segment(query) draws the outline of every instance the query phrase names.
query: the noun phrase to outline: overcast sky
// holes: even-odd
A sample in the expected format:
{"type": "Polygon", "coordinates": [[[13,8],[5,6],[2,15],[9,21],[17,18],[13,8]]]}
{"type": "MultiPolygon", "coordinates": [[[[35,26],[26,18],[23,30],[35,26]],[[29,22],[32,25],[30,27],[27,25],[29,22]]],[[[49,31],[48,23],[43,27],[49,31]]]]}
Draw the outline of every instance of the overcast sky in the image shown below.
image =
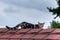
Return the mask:
{"type": "MultiPolygon", "coordinates": [[[[55,19],[52,18],[55,16],[52,16],[52,12],[51,14],[47,9],[47,7],[57,7],[57,4],[55,0],[0,0],[0,26],[7,26],[5,25],[11,26],[15,26],[15,25],[24,21],[31,23],[36,24],[39,22],[42,22],[43,23],[44,21],[45,25],[44,26],[45,28],[48,27],[51,21],[55,19]]],[[[58,17],[57,19],[54,20],[60,20],[58,17]]]]}

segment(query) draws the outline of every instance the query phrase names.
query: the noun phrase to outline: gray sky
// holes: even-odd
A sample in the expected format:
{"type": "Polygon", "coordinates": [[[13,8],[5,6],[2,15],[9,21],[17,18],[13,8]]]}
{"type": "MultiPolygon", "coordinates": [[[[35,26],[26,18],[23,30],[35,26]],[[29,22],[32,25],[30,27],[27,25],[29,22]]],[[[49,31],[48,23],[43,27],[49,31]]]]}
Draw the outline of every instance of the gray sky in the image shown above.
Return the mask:
{"type": "MultiPolygon", "coordinates": [[[[0,0],[0,26],[6,26],[6,25],[10,26],[14,26],[19,23],[23,21],[29,22],[34,24],[40,22],[44,23],[43,22],[45,23],[44,27],[46,28],[52,20],[54,20],[53,18],[55,17],[51,15],[53,14],[49,12],[48,13],[47,7],[57,7],[57,4],[55,0],[0,0]]],[[[57,19],[54,19],[56,20],[60,20],[58,17],[57,19]]]]}

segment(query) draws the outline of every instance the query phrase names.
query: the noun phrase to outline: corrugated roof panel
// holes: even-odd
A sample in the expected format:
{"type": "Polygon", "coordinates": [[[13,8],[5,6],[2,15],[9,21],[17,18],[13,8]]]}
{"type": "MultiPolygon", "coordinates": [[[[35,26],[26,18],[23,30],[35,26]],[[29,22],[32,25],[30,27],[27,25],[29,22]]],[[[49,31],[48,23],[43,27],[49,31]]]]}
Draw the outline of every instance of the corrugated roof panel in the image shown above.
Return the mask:
{"type": "Polygon", "coordinates": [[[0,37],[2,36],[4,35],[0,35],[0,37]]]}
{"type": "Polygon", "coordinates": [[[0,36],[0,38],[4,38],[2,39],[7,38],[8,38],[12,35],[4,35],[0,36]]]}
{"type": "Polygon", "coordinates": [[[26,33],[37,33],[43,29],[30,29],[30,31],[26,33]]]}
{"type": "Polygon", "coordinates": [[[56,33],[60,34],[60,29],[56,29],[51,33],[56,33]]]}
{"type": "Polygon", "coordinates": [[[60,40],[60,37],[56,38],[60,40]]]}
{"type": "Polygon", "coordinates": [[[7,34],[5,33],[9,30],[5,28],[4,28],[0,28],[0,35],[7,34]]]}
{"type": "Polygon", "coordinates": [[[7,39],[0,39],[1,40],[9,40],[7,39]]]}
{"type": "Polygon", "coordinates": [[[49,34],[55,30],[56,29],[44,29],[39,32],[40,33],[45,34],[49,34]]]}
{"type": "Polygon", "coordinates": [[[24,34],[30,30],[31,29],[22,29],[18,31],[17,34],[24,34]]]}
{"type": "Polygon", "coordinates": [[[46,37],[45,38],[46,40],[48,39],[52,40],[50,39],[57,40],[60,36],[60,35],[56,34],[51,34],[46,37]]]}
{"type": "Polygon", "coordinates": [[[27,38],[23,38],[21,39],[19,40],[33,40],[35,39],[27,38]]]}
{"type": "Polygon", "coordinates": [[[20,29],[20,30],[9,30],[5,28],[0,28],[0,40],[9,40],[10,39],[10,40],[20,40],[21,38],[22,40],[32,40],[32,39],[41,40],[43,39],[43,40],[60,40],[60,29],[41,29],[39,28],[39,29],[20,29]],[[32,35],[31,33],[33,33],[32,35]],[[48,35],[45,35],[48,34],[48,35]],[[4,32],[5,32],[5,33],[4,32]],[[3,34],[2,33],[3,33],[3,34]],[[8,34],[7,33],[8,33],[8,34]],[[21,33],[21,34],[20,34],[21,33]],[[35,33],[36,33],[36,34],[35,33]],[[2,34],[2,35],[1,34],[2,34]]]}
{"type": "Polygon", "coordinates": [[[24,34],[16,35],[18,34],[14,35],[13,35],[8,38],[18,38],[24,34]]]}
{"type": "Polygon", "coordinates": [[[7,28],[0,28],[0,30],[5,30],[7,28]]]}
{"type": "Polygon", "coordinates": [[[10,30],[7,32],[15,32],[19,30],[17,30],[10,30]]]}
{"type": "Polygon", "coordinates": [[[39,35],[35,35],[35,36],[31,38],[34,39],[42,39],[46,37],[48,35],[42,34],[37,34],[39,35]]]}
{"type": "Polygon", "coordinates": [[[9,29],[4,28],[0,28],[0,32],[5,32],[9,29]]]}
{"type": "Polygon", "coordinates": [[[12,35],[16,34],[17,31],[20,31],[18,30],[10,30],[5,34],[14,34],[12,35]]]}
{"type": "Polygon", "coordinates": [[[14,38],[12,38],[8,40],[21,40],[17,38],[18,39],[14,38]]]}
{"type": "Polygon", "coordinates": [[[30,38],[34,36],[33,34],[26,34],[20,37],[18,38],[30,38]]]}

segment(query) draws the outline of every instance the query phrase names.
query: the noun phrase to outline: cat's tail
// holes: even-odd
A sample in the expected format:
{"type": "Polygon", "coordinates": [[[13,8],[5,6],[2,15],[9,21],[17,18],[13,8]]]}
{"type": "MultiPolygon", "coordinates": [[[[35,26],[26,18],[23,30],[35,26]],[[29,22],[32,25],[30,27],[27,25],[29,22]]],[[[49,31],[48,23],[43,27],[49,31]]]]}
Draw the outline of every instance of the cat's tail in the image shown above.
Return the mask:
{"type": "Polygon", "coordinates": [[[16,30],[17,28],[16,27],[12,27],[12,28],[8,26],[6,26],[7,29],[12,30],[16,30]]]}

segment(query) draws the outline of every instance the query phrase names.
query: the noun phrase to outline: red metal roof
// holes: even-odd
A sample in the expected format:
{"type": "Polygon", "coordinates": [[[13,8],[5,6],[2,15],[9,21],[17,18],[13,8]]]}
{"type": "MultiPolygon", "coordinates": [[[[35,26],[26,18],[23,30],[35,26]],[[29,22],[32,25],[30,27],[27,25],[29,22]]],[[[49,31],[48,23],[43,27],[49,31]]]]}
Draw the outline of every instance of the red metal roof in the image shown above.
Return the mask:
{"type": "Polygon", "coordinates": [[[37,33],[43,29],[30,29],[30,31],[26,32],[32,34],[34,33],[37,33]]]}
{"type": "Polygon", "coordinates": [[[56,33],[60,34],[60,29],[56,29],[51,33],[56,33]]]}
{"type": "Polygon", "coordinates": [[[18,32],[17,30],[17,34],[23,34],[27,33],[30,29],[20,29],[18,32]]]}
{"type": "Polygon", "coordinates": [[[18,37],[21,38],[28,38],[26,39],[33,37],[35,35],[31,34],[25,34],[25,35],[18,37]]]}
{"type": "Polygon", "coordinates": [[[33,37],[31,38],[34,39],[42,39],[46,37],[48,35],[42,34],[38,34],[33,37]]]}
{"type": "Polygon", "coordinates": [[[14,39],[15,37],[15,39],[18,38],[24,34],[17,35],[16,33],[16,35],[12,35],[8,38],[10,38],[14,39]]]}
{"type": "MultiPolygon", "coordinates": [[[[49,39],[58,40],[58,38],[60,38],[60,35],[56,34],[51,34],[46,37],[45,38],[45,39],[49,39]]],[[[59,40],[60,40],[60,39],[59,39],[59,40]]]]}
{"type": "Polygon", "coordinates": [[[0,35],[0,39],[3,38],[8,38],[12,35],[0,35]]]}
{"type": "Polygon", "coordinates": [[[41,34],[50,34],[56,29],[44,29],[39,32],[41,34]]]}
{"type": "Polygon", "coordinates": [[[10,40],[8,39],[13,40],[21,40],[19,39],[28,40],[35,40],[33,39],[38,40],[60,40],[60,29],[43,29],[39,28],[35,29],[23,29],[13,30],[9,30],[5,28],[0,28],[0,40],[10,40]]]}

